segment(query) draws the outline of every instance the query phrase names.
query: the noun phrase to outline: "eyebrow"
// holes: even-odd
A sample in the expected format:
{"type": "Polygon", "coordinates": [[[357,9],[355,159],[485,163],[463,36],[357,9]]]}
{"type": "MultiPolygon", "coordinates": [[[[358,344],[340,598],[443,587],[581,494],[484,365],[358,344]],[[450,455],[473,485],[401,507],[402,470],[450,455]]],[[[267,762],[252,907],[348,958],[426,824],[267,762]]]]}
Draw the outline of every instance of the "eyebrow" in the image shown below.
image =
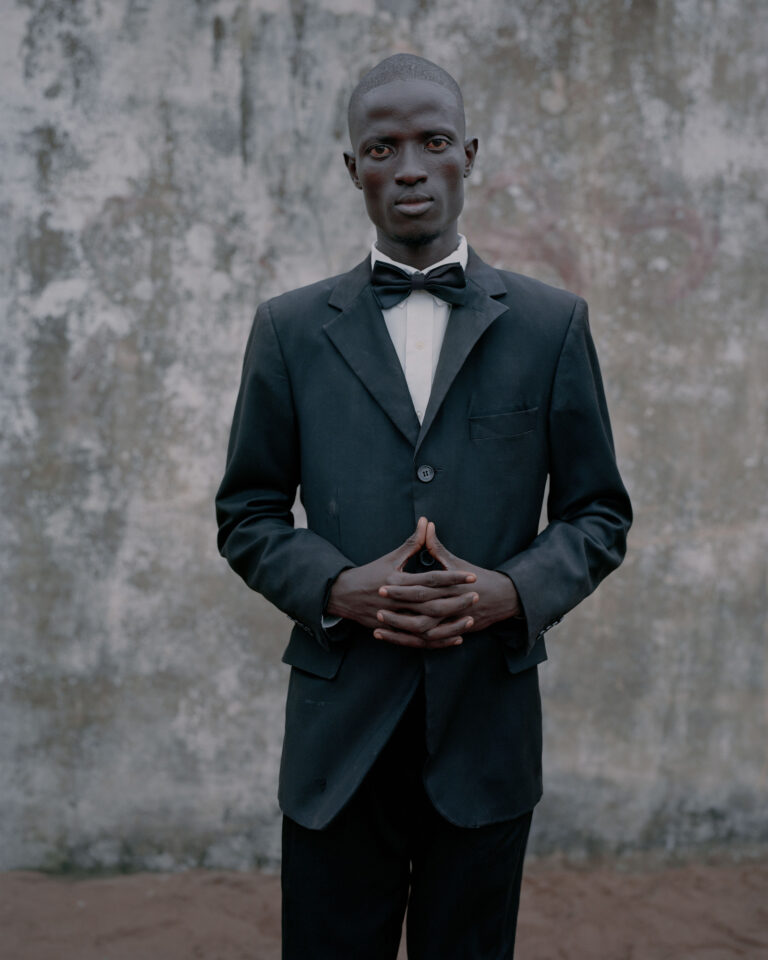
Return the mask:
{"type": "MultiPolygon", "coordinates": [[[[448,138],[458,138],[458,133],[454,128],[438,127],[417,132],[416,136],[422,138],[428,139],[437,136],[442,136],[448,138]]],[[[395,141],[400,138],[401,133],[384,133],[378,134],[375,131],[363,138],[362,143],[366,144],[370,142],[381,142],[390,143],[395,141]]]]}

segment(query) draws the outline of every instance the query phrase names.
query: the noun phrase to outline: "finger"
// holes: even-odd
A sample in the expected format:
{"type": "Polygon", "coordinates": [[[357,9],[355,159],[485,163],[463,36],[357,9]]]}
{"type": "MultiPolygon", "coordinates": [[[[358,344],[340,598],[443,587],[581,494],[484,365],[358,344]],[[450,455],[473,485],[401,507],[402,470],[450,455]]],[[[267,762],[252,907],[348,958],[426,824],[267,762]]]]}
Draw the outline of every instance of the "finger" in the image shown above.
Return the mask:
{"type": "Polygon", "coordinates": [[[444,640],[428,640],[420,636],[390,630],[383,628],[377,628],[374,632],[374,637],[379,640],[402,646],[426,649],[436,649],[457,646],[463,644],[463,637],[454,635],[444,640]]]}
{"type": "Polygon", "coordinates": [[[446,548],[438,539],[436,533],[436,527],[434,522],[430,521],[427,525],[425,533],[425,545],[430,554],[441,563],[444,567],[455,567],[461,565],[461,561],[446,548]]]}
{"type": "Polygon", "coordinates": [[[424,645],[424,649],[445,649],[461,645],[463,642],[463,636],[451,637],[448,641],[439,641],[435,642],[431,641],[426,641],[424,645]]]}
{"type": "MultiPolygon", "coordinates": [[[[388,598],[392,602],[381,608],[389,613],[393,611],[420,616],[432,617],[438,620],[451,620],[468,612],[480,600],[480,595],[471,590],[446,597],[444,594],[433,597],[429,596],[422,600],[414,600],[406,596],[399,597],[392,594],[394,590],[408,591],[408,587],[391,587],[388,598]]],[[[418,590],[422,588],[417,587],[412,589],[418,590]]]]}
{"type": "Polygon", "coordinates": [[[425,587],[440,591],[461,584],[474,583],[477,578],[475,574],[468,571],[455,569],[447,570],[440,570],[415,574],[400,572],[394,572],[389,575],[379,591],[381,595],[387,595],[388,586],[408,586],[425,587]]]}
{"type": "Polygon", "coordinates": [[[416,528],[412,534],[405,540],[401,546],[394,551],[393,558],[397,570],[402,571],[405,565],[409,559],[423,548],[425,544],[427,521],[423,516],[418,519],[416,528]]]}
{"type": "Polygon", "coordinates": [[[381,587],[378,592],[380,597],[386,598],[391,601],[390,606],[423,604],[446,598],[465,596],[471,591],[471,585],[463,582],[459,584],[439,589],[417,585],[397,585],[387,584],[381,587]]]}
{"type": "Polygon", "coordinates": [[[476,624],[472,616],[443,621],[436,626],[422,633],[422,637],[429,642],[443,642],[448,638],[452,636],[462,635],[472,630],[476,624]]]}
{"type": "Polygon", "coordinates": [[[413,635],[423,635],[440,624],[440,619],[422,614],[383,609],[378,611],[377,616],[378,623],[382,626],[413,635]]]}
{"type": "Polygon", "coordinates": [[[474,621],[472,617],[463,617],[463,618],[442,622],[421,634],[424,639],[431,643],[442,643],[447,641],[454,637],[461,636],[471,630],[474,625],[474,621]]]}
{"type": "Polygon", "coordinates": [[[387,596],[382,598],[381,610],[392,611],[430,617],[435,617],[439,620],[446,620],[467,612],[479,601],[480,595],[469,589],[458,592],[458,587],[449,595],[430,590],[425,587],[389,587],[387,596]]]}
{"type": "Polygon", "coordinates": [[[411,635],[415,635],[431,641],[443,641],[461,634],[472,629],[474,625],[474,620],[471,616],[451,619],[442,621],[435,618],[392,611],[382,610],[377,613],[378,620],[384,628],[411,635]]]}

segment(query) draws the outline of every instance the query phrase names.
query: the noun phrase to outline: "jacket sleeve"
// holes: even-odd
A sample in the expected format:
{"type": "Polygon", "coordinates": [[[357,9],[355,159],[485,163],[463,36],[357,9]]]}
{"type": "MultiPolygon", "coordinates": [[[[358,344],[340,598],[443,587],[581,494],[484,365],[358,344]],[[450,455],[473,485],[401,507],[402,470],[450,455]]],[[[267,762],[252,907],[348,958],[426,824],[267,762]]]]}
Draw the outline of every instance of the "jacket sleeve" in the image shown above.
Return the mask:
{"type": "Polygon", "coordinates": [[[329,642],[320,622],[330,587],[340,571],[354,565],[328,541],[308,529],[295,529],[292,509],[300,479],[300,451],[294,399],[285,362],[267,303],[258,308],[246,350],[241,383],[230,436],[225,473],[216,497],[219,551],[250,588],[257,590],[326,648],[329,642]]]}
{"type": "Polygon", "coordinates": [[[626,549],[626,536],[632,521],[631,505],[617,468],[605,397],[597,357],[589,329],[587,305],[580,297],[574,307],[555,370],[548,416],[549,472],[548,525],[532,542],[529,547],[497,568],[514,580],[526,618],[528,651],[544,633],[597,587],[601,580],[621,563],[626,549]]]}

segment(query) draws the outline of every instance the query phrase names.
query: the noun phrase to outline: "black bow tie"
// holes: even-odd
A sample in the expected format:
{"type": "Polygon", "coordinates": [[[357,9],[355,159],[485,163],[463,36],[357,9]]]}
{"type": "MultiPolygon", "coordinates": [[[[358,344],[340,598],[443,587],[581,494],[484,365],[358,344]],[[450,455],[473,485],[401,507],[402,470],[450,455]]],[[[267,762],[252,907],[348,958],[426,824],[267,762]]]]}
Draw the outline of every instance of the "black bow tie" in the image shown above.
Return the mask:
{"type": "Polygon", "coordinates": [[[399,268],[381,261],[376,261],[372,273],[371,283],[374,295],[381,308],[386,309],[393,307],[409,296],[413,290],[424,290],[450,304],[464,304],[466,296],[466,280],[464,271],[459,263],[452,263],[437,267],[425,273],[420,272],[409,274],[399,268]]]}

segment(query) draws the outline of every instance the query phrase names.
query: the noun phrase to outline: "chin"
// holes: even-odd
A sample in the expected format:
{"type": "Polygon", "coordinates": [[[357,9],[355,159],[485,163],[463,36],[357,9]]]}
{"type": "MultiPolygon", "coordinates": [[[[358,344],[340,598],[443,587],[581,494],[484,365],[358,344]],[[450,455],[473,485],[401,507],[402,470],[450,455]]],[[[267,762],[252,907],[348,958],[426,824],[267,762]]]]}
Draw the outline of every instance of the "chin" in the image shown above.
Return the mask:
{"type": "Polygon", "coordinates": [[[440,232],[422,232],[422,233],[406,235],[393,235],[392,239],[404,245],[416,247],[426,246],[439,238],[440,232]]]}

